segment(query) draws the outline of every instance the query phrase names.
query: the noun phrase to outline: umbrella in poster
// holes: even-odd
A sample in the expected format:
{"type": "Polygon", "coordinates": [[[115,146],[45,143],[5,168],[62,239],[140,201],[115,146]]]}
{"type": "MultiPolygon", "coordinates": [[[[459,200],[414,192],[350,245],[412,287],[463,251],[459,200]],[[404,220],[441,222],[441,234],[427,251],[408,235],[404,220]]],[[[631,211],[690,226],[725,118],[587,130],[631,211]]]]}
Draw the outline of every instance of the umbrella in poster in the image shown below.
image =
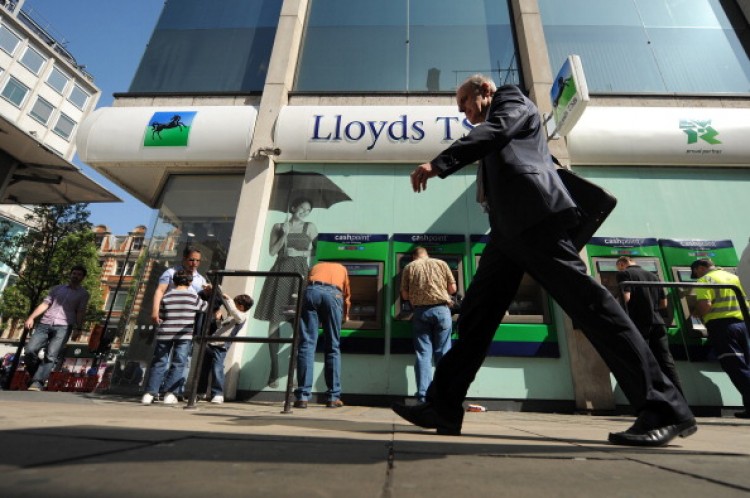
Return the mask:
{"type": "Polygon", "coordinates": [[[312,208],[328,208],[337,203],[353,200],[330,179],[324,175],[313,172],[299,172],[292,171],[284,173],[276,174],[269,209],[288,213],[289,206],[295,199],[304,198],[310,202],[312,208]]]}

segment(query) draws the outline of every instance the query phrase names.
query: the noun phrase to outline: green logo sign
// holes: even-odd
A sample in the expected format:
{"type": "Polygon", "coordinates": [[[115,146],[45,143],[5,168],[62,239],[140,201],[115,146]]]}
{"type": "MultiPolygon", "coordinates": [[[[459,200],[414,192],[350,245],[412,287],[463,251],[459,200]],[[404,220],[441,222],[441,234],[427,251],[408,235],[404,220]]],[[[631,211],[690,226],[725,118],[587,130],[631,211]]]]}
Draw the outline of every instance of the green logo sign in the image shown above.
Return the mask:
{"type": "Polygon", "coordinates": [[[721,141],[715,138],[719,133],[711,125],[711,120],[703,120],[681,119],[679,125],[682,130],[688,137],[688,144],[693,144],[697,143],[699,139],[713,145],[721,144],[721,141]]]}
{"type": "Polygon", "coordinates": [[[197,111],[160,111],[153,114],[145,130],[144,142],[144,146],[148,147],[161,146],[187,146],[192,123],[197,111]]]}

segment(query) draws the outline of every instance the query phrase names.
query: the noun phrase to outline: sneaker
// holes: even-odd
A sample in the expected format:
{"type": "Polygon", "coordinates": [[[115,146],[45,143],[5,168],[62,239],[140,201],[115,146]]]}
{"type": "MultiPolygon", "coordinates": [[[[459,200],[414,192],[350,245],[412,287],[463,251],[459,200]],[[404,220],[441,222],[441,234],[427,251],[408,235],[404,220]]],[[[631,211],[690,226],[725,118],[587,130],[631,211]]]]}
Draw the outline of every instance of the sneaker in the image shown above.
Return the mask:
{"type": "Polygon", "coordinates": [[[153,395],[149,393],[145,393],[142,398],[141,403],[141,404],[145,405],[149,405],[153,403],[154,399],[153,395]]]}
{"type": "Polygon", "coordinates": [[[167,393],[164,397],[163,403],[166,404],[172,405],[173,404],[178,404],[178,400],[176,396],[175,395],[171,393],[167,393]]]}
{"type": "Polygon", "coordinates": [[[38,392],[42,390],[42,386],[38,384],[34,383],[27,388],[27,391],[31,391],[38,392]]]}
{"type": "Polygon", "coordinates": [[[222,404],[224,401],[224,397],[221,395],[216,395],[215,397],[214,395],[210,402],[216,404],[222,404]]]}

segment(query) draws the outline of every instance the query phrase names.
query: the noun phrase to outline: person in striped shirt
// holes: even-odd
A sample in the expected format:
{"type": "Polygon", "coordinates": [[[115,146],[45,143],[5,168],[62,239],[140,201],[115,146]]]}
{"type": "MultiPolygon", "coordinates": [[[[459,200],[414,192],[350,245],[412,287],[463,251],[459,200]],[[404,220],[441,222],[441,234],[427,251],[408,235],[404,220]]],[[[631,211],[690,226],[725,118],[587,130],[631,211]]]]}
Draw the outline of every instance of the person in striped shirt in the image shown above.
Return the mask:
{"type": "Polygon", "coordinates": [[[189,352],[191,348],[196,314],[206,309],[207,303],[191,290],[192,275],[184,270],[179,270],[173,276],[174,288],[166,293],[161,300],[159,311],[159,322],[156,332],[157,343],[149,371],[145,392],[142,399],[142,404],[149,406],[160,392],[160,388],[164,391],[163,404],[175,404],[179,401],[173,392],[178,389],[182,382],[189,352]],[[164,378],[168,369],[170,371],[165,382],[164,378]],[[170,362],[173,368],[169,368],[170,362]]]}

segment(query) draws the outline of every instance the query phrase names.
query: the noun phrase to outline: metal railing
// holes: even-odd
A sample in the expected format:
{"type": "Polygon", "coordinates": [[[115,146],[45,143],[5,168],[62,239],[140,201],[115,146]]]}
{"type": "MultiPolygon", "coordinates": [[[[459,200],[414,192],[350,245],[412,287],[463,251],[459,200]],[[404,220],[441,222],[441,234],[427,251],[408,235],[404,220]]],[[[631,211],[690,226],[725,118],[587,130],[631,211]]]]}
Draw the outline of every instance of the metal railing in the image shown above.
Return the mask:
{"type": "Polygon", "coordinates": [[[298,345],[299,321],[302,300],[301,298],[305,277],[299,273],[289,272],[253,271],[230,270],[212,270],[206,274],[214,290],[208,303],[207,315],[199,334],[194,339],[193,360],[189,377],[188,388],[188,402],[184,409],[196,409],[198,382],[201,372],[206,349],[208,343],[242,343],[291,344],[284,408],[282,413],[286,414],[291,413],[290,404],[298,345]],[[209,335],[213,312],[216,308],[217,301],[220,299],[218,290],[224,277],[263,277],[292,278],[297,280],[297,292],[298,296],[293,324],[293,333],[291,338],[253,337],[213,337],[209,335]]]}
{"type": "Polygon", "coordinates": [[[691,282],[653,282],[631,281],[624,281],[619,283],[621,290],[625,287],[644,287],[667,288],[675,289],[686,288],[701,288],[724,289],[729,289],[733,291],[736,296],[747,329],[750,333],[750,312],[747,305],[746,298],[739,286],[728,284],[715,284],[691,282]]]}

